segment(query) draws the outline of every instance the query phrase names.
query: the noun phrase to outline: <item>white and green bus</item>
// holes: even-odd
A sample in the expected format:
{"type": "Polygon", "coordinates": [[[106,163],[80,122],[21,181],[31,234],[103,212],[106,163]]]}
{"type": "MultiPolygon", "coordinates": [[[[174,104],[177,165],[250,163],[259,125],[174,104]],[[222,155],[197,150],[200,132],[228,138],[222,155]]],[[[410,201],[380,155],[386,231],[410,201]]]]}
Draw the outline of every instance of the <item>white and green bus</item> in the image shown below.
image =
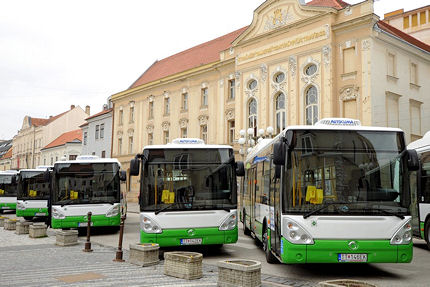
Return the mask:
{"type": "Polygon", "coordinates": [[[140,243],[158,243],[161,247],[187,245],[220,245],[236,242],[238,238],[237,215],[237,190],[236,175],[244,174],[243,163],[235,162],[232,147],[227,145],[207,145],[201,139],[183,138],[174,140],[171,144],[161,145],[152,145],[144,147],[142,154],[138,154],[131,162],[130,175],[140,175],[140,243]]]}
{"type": "Polygon", "coordinates": [[[412,198],[412,223],[414,235],[425,240],[429,249],[430,249],[430,131],[425,134],[423,138],[413,142],[408,145],[408,149],[413,149],[417,151],[420,159],[420,169],[416,172],[412,173],[411,182],[411,190],[413,191],[412,198]]]}
{"type": "Polygon", "coordinates": [[[9,171],[4,171],[0,172],[0,213],[3,213],[4,210],[16,210],[17,194],[17,184],[16,179],[17,171],[11,170],[9,171]]]}
{"type": "Polygon", "coordinates": [[[46,175],[52,167],[48,168],[28,169],[23,169],[19,171],[17,181],[17,196],[16,217],[23,217],[27,220],[31,220],[35,217],[40,217],[49,218],[49,212],[48,203],[50,196],[50,179],[46,175]]]}
{"type": "Polygon", "coordinates": [[[262,242],[268,262],[297,263],[332,263],[355,262],[373,263],[382,262],[404,263],[412,261],[412,241],[409,180],[408,172],[418,168],[418,158],[415,152],[406,150],[404,135],[401,129],[369,127],[362,126],[358,120],[329,118],[322,120],[313,126],[294,126],[288,127],[273,139],[263,139],[248,153],[245,165],[246,174],[244,187],[242,191],[242,215],[245,234],[250,234],[262,242]]]}
{"type": "Polygon", "coordinates": [[[120,170],[121,166],[117,159],[107,158],[100,158],[96,156],[78,156],[76,160],[60,161],[56,162],[53,169],[52,176],[51,217],[51,227],[56,229],[63,228],[76,228],[88,226],[87,217],[88,212],[92,212],[91,223],[92,226],[119,227],[120,223],[122,198],[121,189],[121,181],[126,180],[125,172],[120,170]]]}

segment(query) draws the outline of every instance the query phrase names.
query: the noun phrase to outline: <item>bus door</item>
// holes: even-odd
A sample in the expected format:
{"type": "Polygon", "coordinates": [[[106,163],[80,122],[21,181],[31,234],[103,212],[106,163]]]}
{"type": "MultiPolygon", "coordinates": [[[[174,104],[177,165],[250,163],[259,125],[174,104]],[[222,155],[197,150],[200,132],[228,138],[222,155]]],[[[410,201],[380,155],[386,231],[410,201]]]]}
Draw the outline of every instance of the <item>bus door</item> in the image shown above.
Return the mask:
{"type": "Polygon", "coordinates": [[[280,202],[281,204],[280,192],[281,194],[280,185],[280,180],[282,179],[277,178],[272,174],[272,178],[271,191],[270,189],[271,194],[270,198],[274,200],[270,202],[270,208],[273,209],[273,219],[274,221],[271,227],[271,235],[270,240],[272,248],[280,257],[281,253],[281,209],[280,202]]]}
{"type": "Polygon", "coordinates": [[[412,217],[412,228],[414,235],[419,236],[420,236],[420,231],[419,204],[420,200],[421,202],[420,187],[420,179],[421,167],[419,171],[414,171],[410,173],[410,188],[411,202],[410,209],[412,217]]]}
{"type": "Polygon", "coordinates": [[[255,231],[255,226],[256,206],[256,165],[254,165],[251,169],[250,171],[249,184],[250,182],[249,189],[251,199],[250,206],[250,228],[254,233],[255,231]]]}

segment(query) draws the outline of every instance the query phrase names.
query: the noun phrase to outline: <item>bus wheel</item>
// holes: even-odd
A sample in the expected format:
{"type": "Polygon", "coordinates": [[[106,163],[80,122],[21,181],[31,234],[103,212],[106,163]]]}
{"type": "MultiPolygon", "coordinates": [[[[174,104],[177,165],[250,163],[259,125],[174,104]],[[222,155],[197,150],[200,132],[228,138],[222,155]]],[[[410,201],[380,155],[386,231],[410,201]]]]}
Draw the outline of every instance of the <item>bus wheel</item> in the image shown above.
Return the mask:
{"type": "Polygon", "coordinates": [[[249,230],[246,226],[246,213],[244,209],[243,214],[243,229],[244,235],[249,235],[251,234],[250,229],[249,230]]]}
{"type": "Polygon", "coordinates": [[[429,218],[426,222],[425,227],[425,232],[424,236],[427,244],[428,249],[430,249],[430,220],[429,218]]]}
{"type": "Polygon", "coordinates": [[[267,227],[263,235],[263,248],[265,252],[266,257],[266,261],[270,264],[273,264],[278,262],[277,258],[273,255],[271,251],[268,247],[268,238],[267,227]]]}

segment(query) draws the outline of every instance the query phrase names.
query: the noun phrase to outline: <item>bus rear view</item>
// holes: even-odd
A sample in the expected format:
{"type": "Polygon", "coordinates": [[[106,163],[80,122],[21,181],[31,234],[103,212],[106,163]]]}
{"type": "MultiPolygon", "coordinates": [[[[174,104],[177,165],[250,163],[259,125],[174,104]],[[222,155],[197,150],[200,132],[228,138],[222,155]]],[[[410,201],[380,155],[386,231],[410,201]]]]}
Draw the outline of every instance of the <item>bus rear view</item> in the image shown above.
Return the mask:
{"type": "Polygon", "coordinates": [[[216,145],[206,145],[199,139],[176,139],[173,144],[148,146],[144,148],[143,153],[133,160],[131,166],[131,174],[136,176],[139,172],[139,156],[142,162],[140,169],[141,178],[140,183],[140,243],[157,243],[161,246],[198,245],[219,245],[236,242],[238,238],[237,217],[237,204],[236,165],[233,154],[233,150],[230,146],[216,145]]]}

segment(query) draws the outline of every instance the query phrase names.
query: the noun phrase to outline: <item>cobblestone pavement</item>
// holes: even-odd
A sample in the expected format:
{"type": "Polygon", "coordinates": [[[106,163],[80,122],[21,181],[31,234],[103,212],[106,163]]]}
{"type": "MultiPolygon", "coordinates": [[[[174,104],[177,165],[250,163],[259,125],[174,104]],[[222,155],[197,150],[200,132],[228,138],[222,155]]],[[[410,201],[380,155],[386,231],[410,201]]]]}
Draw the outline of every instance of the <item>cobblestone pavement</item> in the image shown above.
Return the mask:
{"type": "MultiPolygon", "coordinates": [[[[112,262],[115,255],[115,248],[107,247],[92,243],[93,252],[87,253],[82,251],[85,241],[80,238],[79,245],[64,247],[55,246],[55,234],[53,230],[48,230],[48,237],[33,239],[26,235],[18,235],[11,231],[7,231],[0,227],[0,286],[7,286],[216,286],[218,277],[216,266],[203,264],[203,278],[196,280],[185,280],[167,276],[163,274],[163,260],[159,265],[148,267],[141,267],[124,262],[124,263],[112,262]]],[[[262,286],[314,286],[314,283],[303,281],[294,281],[279,277],[270,276],[262,274],[262,286]]],[[[124,250],[124,259],[128,260],[128,251],[124,250]]]]}

